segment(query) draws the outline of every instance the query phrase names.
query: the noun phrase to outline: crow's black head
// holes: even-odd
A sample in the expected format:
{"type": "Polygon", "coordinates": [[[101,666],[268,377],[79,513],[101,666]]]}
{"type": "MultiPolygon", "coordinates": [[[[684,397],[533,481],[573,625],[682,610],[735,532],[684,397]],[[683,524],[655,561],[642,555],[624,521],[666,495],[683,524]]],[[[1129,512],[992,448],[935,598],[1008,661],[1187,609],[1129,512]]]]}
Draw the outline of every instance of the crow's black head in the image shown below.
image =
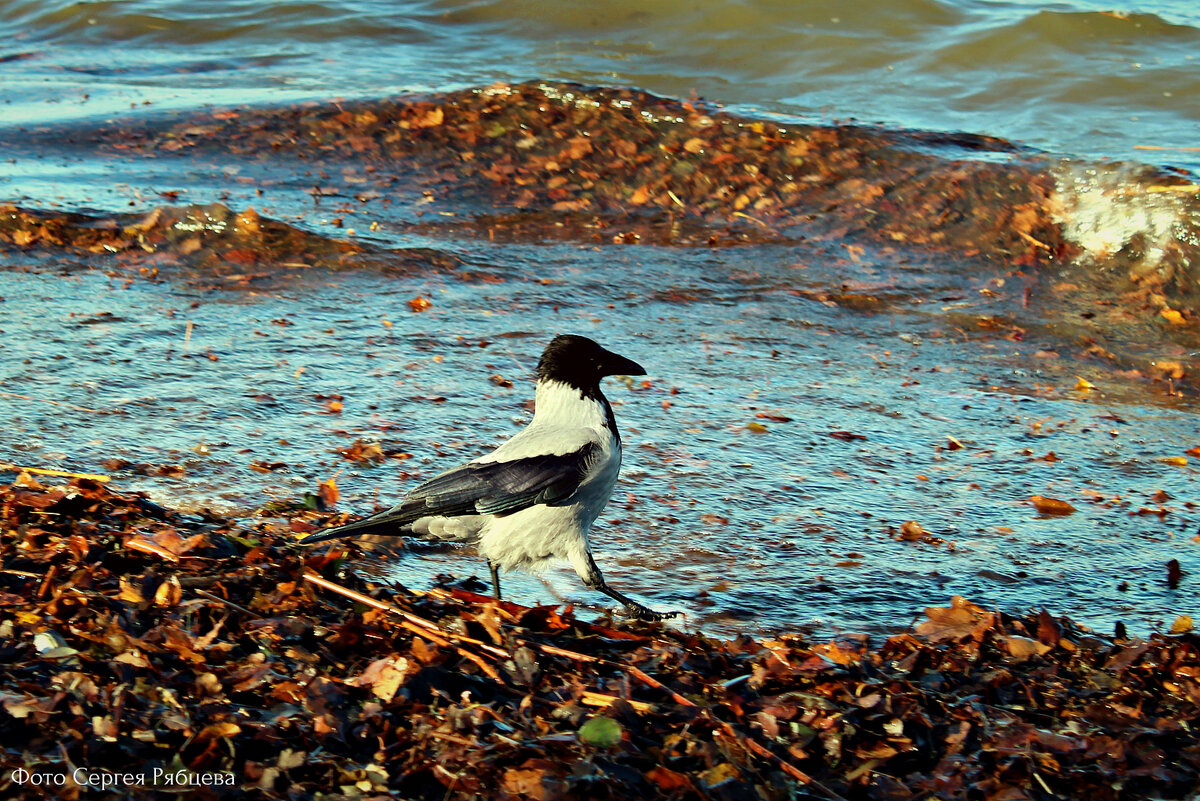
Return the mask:
{"type": "Polygon", "coordinates": [[[598,389],[600,380],[605,376],[618,375],[646,375],[646,370],[634,361],[607,350],[591,339],[576,335],[558,335],[545,348],[538,365],[538,381],[550,380],[562,382],[580,390],[585,395],[593,395],[598,389]]]}

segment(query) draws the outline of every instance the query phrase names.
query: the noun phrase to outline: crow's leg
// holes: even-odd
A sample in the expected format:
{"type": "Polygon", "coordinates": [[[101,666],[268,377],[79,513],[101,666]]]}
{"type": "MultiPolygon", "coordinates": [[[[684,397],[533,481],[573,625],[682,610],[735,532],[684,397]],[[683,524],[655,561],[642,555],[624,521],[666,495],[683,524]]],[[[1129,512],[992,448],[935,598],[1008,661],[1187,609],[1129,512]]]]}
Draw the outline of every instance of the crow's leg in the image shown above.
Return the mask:
{"type": "Polygon", "coordinates": [[[678,616],[679,612],[675,611],[667,612],[656,612],[633,600],[609,586],[604,579],[590,552],[586,556],[586,572],[582,577],[585,584],[588,588],[605,594],[622,604],[627,615],[642,620],[657,621],[678,616]]]}
{"type": "Polygon", "coordinates": [[[501,600],[501,593],[499,575],[499,569],[498,565],[490,560],[488,560],[493,587],[493,595],[496,600],[501,600]]]}

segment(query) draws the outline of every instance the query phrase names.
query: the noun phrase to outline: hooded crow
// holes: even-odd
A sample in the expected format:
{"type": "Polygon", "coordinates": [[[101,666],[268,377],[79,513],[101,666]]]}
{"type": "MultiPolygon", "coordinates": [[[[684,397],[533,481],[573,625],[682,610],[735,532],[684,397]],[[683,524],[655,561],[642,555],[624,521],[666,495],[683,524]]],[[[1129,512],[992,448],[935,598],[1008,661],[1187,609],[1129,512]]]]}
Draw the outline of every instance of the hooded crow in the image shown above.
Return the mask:
{"type": "Polygon", "coordinates": [[[590,529],[613,493],[623,453],[613,411],[598,384],[605,375],[646,375],[643,367],[580,335],[558,335],[546,346],[538,365],[534,416],[529,425],[490,453],[442,473],[413,488],[398,505],[364,519],[311,534],[300,541],[306,545],[342,537],[370,534],[408,535],[472,545],[489,562],[495,598],[500,598],[499,570],[537,570],[553,559],[568,559],[586,586],[621,602],[627,615],[645,620],[659,620],[679,614],[654,612],[610,587],[592,557],[589,540],[590,529]]]}

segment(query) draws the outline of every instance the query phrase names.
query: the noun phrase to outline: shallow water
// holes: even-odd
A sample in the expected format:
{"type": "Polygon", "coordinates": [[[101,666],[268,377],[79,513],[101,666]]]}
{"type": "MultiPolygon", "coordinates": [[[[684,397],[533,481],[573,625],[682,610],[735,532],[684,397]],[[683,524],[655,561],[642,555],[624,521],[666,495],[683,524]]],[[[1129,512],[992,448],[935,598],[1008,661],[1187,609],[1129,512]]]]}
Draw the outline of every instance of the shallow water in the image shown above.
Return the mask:
{"type": "MultiPolygon", "coordinates": [[[[1115,374],[1089,373],[1102,392],[1076,392],[1076,363],[997,333],[966,333],[941,311],[899,306],[885,313],[861,313],[799,297],[792,290],[832,278],[813,267],[797,282],[796,248],[724,251],[721,266],[747,269],[742,277],[723,277],[711,251],[631,246],[606,252],[575,244],[476,245],[472,258],[485,258],[500,282],[381,275],[373,271],[314,275],[285,287],[233,293],[176,282],[123,281],[98,273],[3,272],[6,301],[0,305],[6,392],[69,403],[93,412],[0,396],[0,411],[10,423],[0,460],[103,471],[106,458],[128,459],[119,485],[150,490],[162,502],[243,513],[270,499],[293,499],[336,474],[344,508],[363,512],[398,498],[409,485],[503,440],[528,417],[529,370],[553,331],[586,333],[647,366],[646,380],[606,387],[626,436],[624,477],[594,536],[599,559],[613,584],[712,631],[771,630],[805,624],[857,630],[898,626],[923,606],[956,593],[1009,610],[1041,605],[1104,629],[1120,618],[1138,630],[1188,608],[1192,594],[1165,587],[1166,561],[1177,557],[1186,571],[1197,571],[1195,469],[1160,462],[1194,439],[1195,408],[1189,403],[1144,404],[1144,387],[1115,374]],[[413,457],[362,468],[334,453],[361,438],[413,457]],[[1068,517],[1040,517],[1029,503],[1032,494],[1063,498],[1079,509],[1068,517]],[[936,541],[900,541],[899,527],[917,520],[936,541]],[[414,314],[406,302],[420,293],[433,307],[414,314]],[[345,409],[331,415],[327,402],[337,395],[345,409]],[[489,380],[496,375],[516,382],[510,390],[489,380]]],[[[521,602],[564,600],[604,607],[565,567],[542,578],[511,576],[505,591],[521,602]]],[[[414,586],[427,586],[438,573],[486,575],[470,556],[418,551],[402,558],[393,575],[414,586]]]]}
{"type": "MultiPolygon", "coordinates": [[[[912,127],[998,134],[1075,157],[1056,164],[1073,242],[1095,259],[1135,244],[1149,254],[1198,245],[1196,206],[1181,194],[1144,194],[1138,169],[1097,163],[1110,156],[1198,167],[1192,152],[1135,150],[1135,145],[1195,146],[1197,17],[1190,4],[1161,2],[1126,18],[1089,3],[756,4],[705,9],[677,3],[591,7],[505,3],[143,3],[24,2],[0,8],[3,166],[0,198],[31,208],[93,212],[95,226],[174,202],[252,207],[301,231],[325,256],[251,265],[168,266],[159,253],[65,253],[45,247],[9,248],[0,258],[0,461],[115,474],[119,486],[148,490],[164,504],[245,514],[271,499],[294,500],[336,474],[344,509],[363,512],[394,501],[414,482],[492,447],[527,420],[531,367],[555,332],[585,333],[648,367],[647,380],[607,386],[627,443],[624,476],[594,535],[598,560],[613,585],[718,634],[793,628],[887,630],[954,593],[1007,610],[1041,606],[1107,631],[1119,619],[1138,632],[1196,609],[1192,585],[1166,586],[1167,561],[1200,572],[1195,462],[1176,463],[1196,438],[1196,389],[1122,370],[1134,364],[1195,363],[1195,325],[1173,325],[1104,295],[1105,272],[1082,260],[1031,278],[1011,265],[944,249],[925,253],[834,237],[778,236],[733,247],[681,247],[673,235],[624,245],[548,208],[493,219],[478,196],[428,199],[419,176],[404,173],[369,203],[354,196],[377,161],[312,162],[307,152],[206,150],[180,160],[96,144],[100,120],[133,111],[135,121],[210,105],[282,103],[332,95],[377,98],[401,89],[487,84],[501,78],[567,79],[703,96],[791,121],[850,117],[912,127]],[[336,453],[361,439],[408,457],[364,467],[336,453]],[[1065,517],[1038,516],[1032,495],[1067,499],[1078,511],[1065,517]],[[338,261],[342,241],[370,246],[361,258],[338,261]],[[913,519],[929,536],[904,541],[900,526],[913,519]],[[421,295],[433,305],[414,313],[407,302],[421,295]]],[[[540,577],[510,576],[505,592],[521,603],[567,600],[597,609],[607,606],[564,567],[540,577]]],[[[387,569],[405,583],[424,588],[439,574],[486,575],[473,556],[415,549],[387,569]]],[[[223,229],[228,223],[214,206],[189,218],[196,231],[223,229]]],[[[946,152],[945,158],[1008,160],[1011,150],[946,152]]]]}

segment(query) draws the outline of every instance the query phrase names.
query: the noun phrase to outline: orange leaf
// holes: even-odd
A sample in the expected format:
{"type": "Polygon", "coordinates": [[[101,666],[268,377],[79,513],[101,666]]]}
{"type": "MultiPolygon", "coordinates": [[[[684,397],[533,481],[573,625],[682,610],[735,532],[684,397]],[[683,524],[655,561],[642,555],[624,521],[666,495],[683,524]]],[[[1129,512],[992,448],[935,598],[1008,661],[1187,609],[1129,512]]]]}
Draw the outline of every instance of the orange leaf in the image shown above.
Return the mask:
{"type": "Polygon", "coordinates": [[[994,615],[981,607],[959,596],[954,596],[951,600],[951,608],[929,607],[924,611],[929,619],[917,626],[916,633],[934,642],[949,640],[961,640],[967,637],[979,640],[984,632],[994,624],[994,615]]]}
{"type": "Polygon", "coordinates": [[[1044,515],[1068,515],[1076,511],[1076,508],[1064,500],[1037,495],[1033,495],[1030,499],[1038,513],[1044,515]]]}
{"type": "Polygon", "coordinates": [[[645,774],[645,778],[657,784],[662,791],[667,792],[678,789],[689,790],[694,790],[694,786],[688,776],[683,773],[676,772],[660,765],[657,765],[645,774]]]}
{"type": "Polygon", "coordinates": [[[240,733],[241,729],[237,724],[230,722],[219,722],[208,725],[196,735],[197,739],[202,742],[209,739],[222,738],[227,738],[240,733]]]}
{"type": "Polygon", "coordinates": [[[1050,646],[1029,638],[1018,636],[1008,636],[1001,639],[1000,641],[1005,650],[1019,661],[1023,661],[1035,655],[1040,655],[1052,649],[1050,646]]]}
{"type": "Polygon", "coordinates": [[[179,556],[166,548],[138,534],[125,541],[124,546],[130,549],[139,551],[156,556],[174,562],[179,562],[179,556]]]}

